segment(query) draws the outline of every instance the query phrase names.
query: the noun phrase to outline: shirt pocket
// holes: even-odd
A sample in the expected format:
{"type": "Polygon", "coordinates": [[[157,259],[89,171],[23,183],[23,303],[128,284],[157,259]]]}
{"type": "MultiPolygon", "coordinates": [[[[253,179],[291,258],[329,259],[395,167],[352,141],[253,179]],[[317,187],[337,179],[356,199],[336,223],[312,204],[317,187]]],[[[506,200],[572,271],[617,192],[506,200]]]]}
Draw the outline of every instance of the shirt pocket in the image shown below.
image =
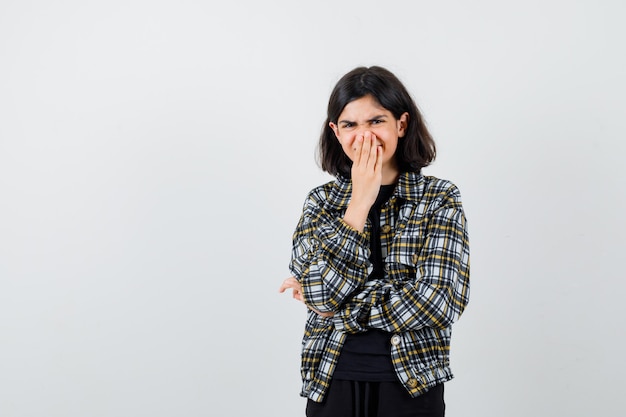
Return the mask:
{"type": "Polygon", "coordinates": [[[418,263],[420,259],[419,254],[423,244],[423,240],[421,236],[417,234],[404,234],[396,239],[392,245],[389,253],[385,261],[387,275],[392,282],[399,284],[413,280],[416,276],[418,263]]]}

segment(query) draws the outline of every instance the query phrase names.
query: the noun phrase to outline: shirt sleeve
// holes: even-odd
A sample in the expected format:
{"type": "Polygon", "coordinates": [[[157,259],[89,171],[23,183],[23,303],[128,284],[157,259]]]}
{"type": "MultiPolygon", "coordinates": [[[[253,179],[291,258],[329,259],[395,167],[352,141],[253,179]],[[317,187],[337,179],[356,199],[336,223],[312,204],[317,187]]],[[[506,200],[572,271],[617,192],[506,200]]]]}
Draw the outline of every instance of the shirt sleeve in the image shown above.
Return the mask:
{"type": "Polygon", "coordinates": [[[365,234],[359,232],[348,225],[337,213],[329,212],[323,208],[324,197],[320,188],[312,191],[306,199],[301,217],[293,236],[293,244],[290,271],[301,284],[305,304],[322,312],[337,311],[365,282],[371,270],[369,241],[365,234]]]}
{"type": "Polygon", "coordinates": [[[423,246],[415,253],[407,253],[407,259],[414,259],[414,267],[405,269],[404,272],[417,271],[398,280],[372,280],[332,318],[338,330],[350,333],[360,332],[370,328],[375,328],[390,332],[399,332],[427,327],[436,328],[447,328],[460,317],[469,300],[469,247],[465,216],[457,193],[449,196],[440,207],[433,211],[429,219],[423,246]]]}

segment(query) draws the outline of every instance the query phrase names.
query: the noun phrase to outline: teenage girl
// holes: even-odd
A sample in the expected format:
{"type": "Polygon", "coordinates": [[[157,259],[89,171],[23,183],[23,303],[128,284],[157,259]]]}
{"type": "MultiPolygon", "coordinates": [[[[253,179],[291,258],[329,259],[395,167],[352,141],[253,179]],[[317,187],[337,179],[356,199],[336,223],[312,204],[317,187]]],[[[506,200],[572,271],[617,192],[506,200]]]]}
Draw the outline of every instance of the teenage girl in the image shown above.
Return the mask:
{"type": "Polygon", "coordinates": [[[380,67],[359,67],[342,76],[332,92],[318,150],[322,169],[337,179],[315,188],[308,194],[294,235],[290,272],[294,275],[283,282],[280,292],[291,289],[294,297],[309,307],[303,341],[301,371],[303,382],[301,395],[307,398],[306,416],[358,417],[445,416],[444,383],[453,377],[449,362],[451,326],[465,310],[469,295],[469,251],[465,217],[458,188],[450,182],[421,174],[421,170],[435,158],[435,144],[415,103],[401,82],[389,71],[380,67]]]}

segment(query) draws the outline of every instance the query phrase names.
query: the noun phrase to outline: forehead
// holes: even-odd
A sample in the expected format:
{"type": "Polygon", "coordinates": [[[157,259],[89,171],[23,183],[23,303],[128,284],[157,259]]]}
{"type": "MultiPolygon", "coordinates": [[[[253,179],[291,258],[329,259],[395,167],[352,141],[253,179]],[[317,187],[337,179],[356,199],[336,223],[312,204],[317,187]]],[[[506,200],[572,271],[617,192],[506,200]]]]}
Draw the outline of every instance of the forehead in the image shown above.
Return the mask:
{"type": "Polygon", "coordinates": [[[350,120],[355,120],[363,118],[366,119],[376,116],[385,115],[391,115],[391,112],[383,107],[375,98],[370,95],[365,96],[350,102],[345,106],[339,117],[339,120],[345,119],[350,120]]]}

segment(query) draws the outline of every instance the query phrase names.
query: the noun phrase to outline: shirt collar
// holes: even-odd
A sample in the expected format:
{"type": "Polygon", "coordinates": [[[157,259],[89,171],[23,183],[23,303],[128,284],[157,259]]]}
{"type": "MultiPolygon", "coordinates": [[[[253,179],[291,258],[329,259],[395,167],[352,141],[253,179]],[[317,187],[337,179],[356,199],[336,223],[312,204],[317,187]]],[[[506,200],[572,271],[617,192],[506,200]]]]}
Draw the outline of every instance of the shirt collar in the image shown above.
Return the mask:
{"type": "MultiPolygon", "coordinates": [[[[422,196],[424,187],[424,178],[421,173],[411,172],[405,172],[400,174],[396,187],[392,196],[398,198],[408,201],[417,201],[422,196]]],[[[349,202],[352,188],[352,181],[348,178],[342,176],[338,176],[331,189],[327,203],[331,208],[338,209],[343,209],[347,207],[349,202]]]]}

